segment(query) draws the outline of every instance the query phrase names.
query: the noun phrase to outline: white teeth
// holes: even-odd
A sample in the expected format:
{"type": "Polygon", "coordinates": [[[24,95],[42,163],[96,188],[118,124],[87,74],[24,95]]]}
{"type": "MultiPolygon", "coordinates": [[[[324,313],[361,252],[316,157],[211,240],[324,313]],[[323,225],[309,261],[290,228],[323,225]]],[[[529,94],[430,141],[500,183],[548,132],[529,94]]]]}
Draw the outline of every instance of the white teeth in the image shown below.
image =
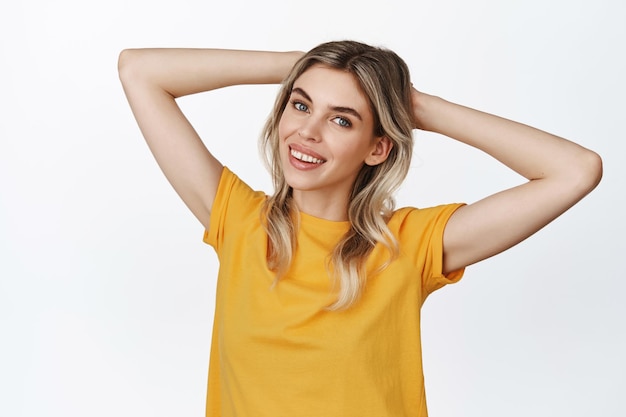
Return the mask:
{"type": "Polygon", "coordinates": [[[320,164],[324,162],[324,161],[314,157],[302,153],[293,149],[290,150],[292,156],[297,159],[302,161],[311,163],[320,164]]]}

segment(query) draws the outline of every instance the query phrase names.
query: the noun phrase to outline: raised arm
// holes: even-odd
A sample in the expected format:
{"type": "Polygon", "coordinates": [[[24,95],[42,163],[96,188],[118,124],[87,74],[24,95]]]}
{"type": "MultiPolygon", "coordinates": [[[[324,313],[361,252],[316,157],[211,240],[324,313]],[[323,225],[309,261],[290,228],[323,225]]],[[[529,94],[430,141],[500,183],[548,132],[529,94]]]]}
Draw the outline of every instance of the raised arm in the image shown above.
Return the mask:
{"type": "Polygon", "coordinates": [[[223,166],[208,150],[178,106],[175,99],[182,96],[239,84],[268,84],[281,82],[301,54],[297,52],[272,52],[205,49],[130,49],[121,52],[118,65],[120,79],[133,113],[154,157],[167,178],[184,202],[205,227],[209,226],[210,212],[223,166]]]}
{"type": "Polygon", "coordinates": [[[440,98],[413,90],[412,97],[414,118],[417,128],[439,133],[484,151],[529,180],[522,185],[497,193],[477,202],[458,209],[449,220],[444,233],[444,272],[450,272],[479,261],[506,250],[525,239],[553,220],[585,196],[599,183],[602,173],[602,162],[597,154],[583,147],[564,139],[525,125],[445,101],[440,98]]]}

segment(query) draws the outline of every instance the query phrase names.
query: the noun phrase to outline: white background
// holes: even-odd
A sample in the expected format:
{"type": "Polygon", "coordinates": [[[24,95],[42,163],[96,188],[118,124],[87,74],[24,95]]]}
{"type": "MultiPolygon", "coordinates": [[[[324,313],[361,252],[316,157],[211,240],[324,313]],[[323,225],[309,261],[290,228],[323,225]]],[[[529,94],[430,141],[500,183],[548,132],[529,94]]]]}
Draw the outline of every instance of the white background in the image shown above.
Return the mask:
{"type": "MultiPolygon", "coordinates": [[[[571,139],[600,153],[605,163],[604,180],[592,194],[538,234],[504,254],[469,268],[463,281],[434,294],[424,306],[423,331],[427,394],[431,416],[625,416],[626,376],[624,240],[624,159],[626,6],[620,0],[558,1],[435,0],[406,2],[326,1],[119,1],[96,2],[62,1],[5,1],[0,8],[0,416],[203,416],[217,263],[212,249],[201,242],[202,228],[175,195],[153,161],[134,122],[116,75],[117,53],[128,47],[216,47],[250,49],[306,50],[325,40],[350,38],[392,48],[407,60],[418,89],[526,123],[571,139]]],[[[277,90],[274,86],[238,87],[183,99],[180,104],[217,157],[255,187],[269,190],[269,180],[258,159],[256,140],[277,90]]],[[[472,149],[445,138],[417,132],[414,167],[398,198],[400,205],[422,206],[455,201],[471,202],[500,189],[521,183],[521,178],[472,149]]]]}

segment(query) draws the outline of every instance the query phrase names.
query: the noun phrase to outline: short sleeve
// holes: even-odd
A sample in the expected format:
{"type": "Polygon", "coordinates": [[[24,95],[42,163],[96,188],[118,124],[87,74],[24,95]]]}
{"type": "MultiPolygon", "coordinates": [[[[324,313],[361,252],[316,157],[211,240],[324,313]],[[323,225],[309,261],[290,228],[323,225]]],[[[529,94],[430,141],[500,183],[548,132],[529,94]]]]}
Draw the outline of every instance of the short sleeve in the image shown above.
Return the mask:
{"type": "Polygon", "coordinates": [[[404,208],[398,211],[394,217],[396,223],[393,228],[397,228],[397,234],[401,250],[405,256],[408,256],[421,276],[422,286],[422,295],[423,301],[432,292],[448,284],[454,283],[460,280],[465,272],[463,268],[444,275],[443,270],[443,236],[446,224],[451,216],[462,204],[458,203],[438,206],[424,209],[410,208],[404,208]]]}
{"type": "Polygon", "coordinates": [[[209,227],[204,233],[203,241],[213,247],[219,255],[225,237],[229,229],[241,224],[249,216],[259,216],[259,211],[267,195],[262,192],[252,190],[247,184],[226,167],[224,166],[220,179],[211,212],[209,227]]]}

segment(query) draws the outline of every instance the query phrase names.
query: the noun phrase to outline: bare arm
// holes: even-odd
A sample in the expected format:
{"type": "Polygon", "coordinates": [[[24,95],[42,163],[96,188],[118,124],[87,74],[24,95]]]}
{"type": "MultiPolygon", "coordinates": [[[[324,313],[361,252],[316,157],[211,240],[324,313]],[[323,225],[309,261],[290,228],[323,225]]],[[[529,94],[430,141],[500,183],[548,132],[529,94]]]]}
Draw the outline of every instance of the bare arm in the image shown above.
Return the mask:
{"type": "Polygon", "coordinates": [[[415,123],[418,128],[442,134],[484,151],[529,180],[524,184],[495,194],[470,205],[459,208],[449,220],[444,235],[444,272],[450,272],[497,254],[524,240],[563,213],[590,192],[599,183],[602,173],[602,161],[596,153],[567,140],[519,123],[448,102],[442,99],[413,90],[412,98],[415,123]]]}
{"type": "Polygon", "coordinates": [[[191,211],[205,227],[209,226],[210,213],[223,166],[208,150],[178,106],[175,99],[187,95],[239,84],[261,84],[280,83],[300,56],[300,52],[272,52],[207,49],[138,49],[121,51],[118,64],[120,79],[131,108],[146,141],[157,162],[169,181],[191,211]]]}

